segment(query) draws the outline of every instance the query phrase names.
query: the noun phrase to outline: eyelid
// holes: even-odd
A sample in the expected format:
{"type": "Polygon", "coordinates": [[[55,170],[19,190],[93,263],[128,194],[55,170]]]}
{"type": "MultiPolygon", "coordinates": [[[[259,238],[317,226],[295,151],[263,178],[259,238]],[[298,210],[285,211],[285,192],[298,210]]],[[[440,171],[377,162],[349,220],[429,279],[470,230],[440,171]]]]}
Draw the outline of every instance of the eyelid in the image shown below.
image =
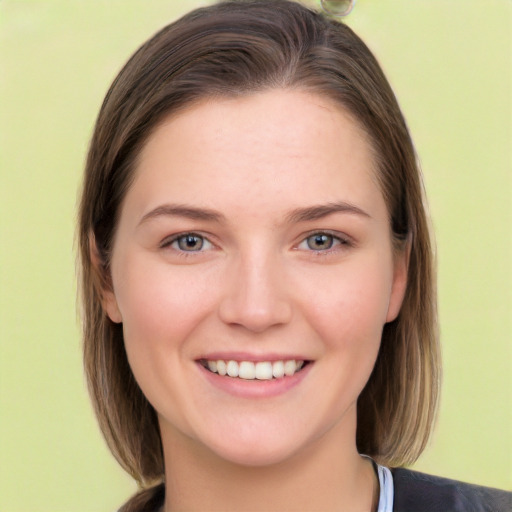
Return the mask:
{"type": "Polygon", "coordinates": [[[309,232],[302,236],[299,242],[295,247],[299,250],[303,250],[316,253],[321,253],[325,254],[331,252],[336,251],[339,246],[351,247],[355,245],[355,243],[352,237],[340,232],[327,229],[323,230],[314,230],[309,232]],[[332,237],[337,243],[333,244],[333,246],[328,249],[322,250],[316,250],[308,248],[301,249],[300,245],[306,243],[309,238],[313,236],[317,236],[319,235],[327,235],[332,237]]]}
{"type": "Polygon", "coordinates": [[[185,254],[200,253],[210,249],[214,247],[213,243],[207,235],[194,231],[185,231],[183,232],[174,234],[166,237],[160,242],[159,247],[161,249],[171,248],[178,253],[185,254]],[[185,237],[188,236],[192,236],[200,238],[204,241],[202,242],[210,245],[205,250],[204,246],[199,250],[195,251],[193,250],[187,251],[177,248],[170,247],[181,238],[185,237]]]}
{"type": "MultiPolygon", "coordinates": [[[[353,238],[341,232],[327,229],[322,230],[313,230],[302,235],[299,241],[294,248],[298,250],[304,250],[309,252],[322,253],[328,253],[336,250],[336,247],[343,246],[350,247],[355,245],[353,238]],[[299,247],[302,244],[307,242],[307,239],[316,235],[327,235],[333,237],[336,243],[331,248],[323,250],[303,249],[299,247]]],[[[159,249],[165,249],[171,247],[172,244],[176,242],[181,238],[187,236],[196,236],[203,239],[203,242],[210,245],[205,249],[203,246],[200,250],[194,251],[185,251],[178,248],[174,248],[172,249],[178,253],[188,255],[188,254],[201,253],[216,247],[216,245],[211,241],[211,237],[207,234],[195,231],[185,231],[165,237],[159,244],[159,249]]]]}

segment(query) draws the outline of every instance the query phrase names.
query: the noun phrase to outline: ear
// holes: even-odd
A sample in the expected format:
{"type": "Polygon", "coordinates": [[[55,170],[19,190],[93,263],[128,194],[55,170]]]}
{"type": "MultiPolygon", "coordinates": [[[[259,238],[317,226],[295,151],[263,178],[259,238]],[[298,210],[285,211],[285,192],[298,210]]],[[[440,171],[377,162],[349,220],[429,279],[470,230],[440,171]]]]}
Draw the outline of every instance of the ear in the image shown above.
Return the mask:
{"type": "Polygon", "coordinates": [[[93,269],[94,281],[94,285],[101,299],[102,308],[113,323],[122,323],[122,317],[119,309],[113,288],[111,277],[100,254],[96,243],[94,234],[91,232],[89,236],[89,249],[91,261],[93,269]]]}
{"type": "Polygon", "coordinates": [[[400,311],[407,287],[407,280],[410,254],[411,246],[409,238],[405,244],[405,246],[395,251],[394,258],[394,268],[392,288],[391,293],[386,320],[386,322],[390,322],[396,319],[400,311]]]}

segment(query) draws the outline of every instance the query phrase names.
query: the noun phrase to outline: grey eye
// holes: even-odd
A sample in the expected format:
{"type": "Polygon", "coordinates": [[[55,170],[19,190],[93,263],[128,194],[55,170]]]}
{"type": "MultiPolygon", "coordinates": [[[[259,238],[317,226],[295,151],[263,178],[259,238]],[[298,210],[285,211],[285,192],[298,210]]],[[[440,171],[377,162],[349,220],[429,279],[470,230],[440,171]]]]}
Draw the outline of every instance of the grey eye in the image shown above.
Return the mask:
{"type": "Polygon", "coordinates": [[[327,250],[333,247],[334,241],[334,236],[327,234],[323,234],[315,234],[307,238],[306,242],[309,249],[317,251],[327,250]]]}
{"type": "Polygon", "coordinates": [[[204,242],[204,238],[198,235],[190,234],[181,236],[176,239],[175,243],[177,243],[178,248],[183,251],[199,251],[203,248],[204,242]]]}

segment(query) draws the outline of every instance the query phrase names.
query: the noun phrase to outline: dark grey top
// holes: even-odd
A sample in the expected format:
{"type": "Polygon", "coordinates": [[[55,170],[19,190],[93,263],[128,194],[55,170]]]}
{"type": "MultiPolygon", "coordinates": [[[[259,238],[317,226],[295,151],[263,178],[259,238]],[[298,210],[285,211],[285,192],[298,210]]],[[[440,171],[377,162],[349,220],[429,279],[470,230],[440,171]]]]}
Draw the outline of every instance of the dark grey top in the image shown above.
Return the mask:
{"type": "Polygon", "coordinates": [[[502,490],[470,484],[426,474],[402,468],[391,469],[393,475],[394,485],[394,512],[512,512],[512,493],[502,490]]]}
{"type": "MultiPolygon", "coordinates": [[[[433,476],[402,468],[391,469],[394,487],[394,501],[393,512],[512,512],[512,493],[502,490],[465,483],[449,479],[433,476]]],[[[145,491],[130,501],[120,509],[120,512],[160,512],[163,508],[166,487],[162,484],[145,491]]]]}

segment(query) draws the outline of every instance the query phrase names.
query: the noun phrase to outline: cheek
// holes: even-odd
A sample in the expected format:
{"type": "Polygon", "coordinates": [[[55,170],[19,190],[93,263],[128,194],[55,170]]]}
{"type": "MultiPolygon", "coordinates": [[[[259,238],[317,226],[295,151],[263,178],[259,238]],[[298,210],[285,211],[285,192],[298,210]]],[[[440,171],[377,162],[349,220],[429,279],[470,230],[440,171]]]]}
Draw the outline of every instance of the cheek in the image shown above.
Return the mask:
{"type": "Polygon", "coordinates": [[[358,347],[379,346],[383,326],[386,321],[392,282],[392,272],[391,265],[382,265],[377,258],[369,258],[369,261],[358,261],[332,272],[321,281],[322,286],[317,286],[316,294],[304,291],[301,295],[308,298],[302,309],[321,336],[329,344],[340,347],[350,347],[354,349],[358,347]]]}
{"type": "Polygon", "coordinates": [[[184,340],[198,327],[211,310],[212,296],[210,283],[211,279],[203,275],[201,279],[192,279],[193,270],[189,267],[172,268],[164,263],[155,264],[151,257],[129,258],[119,264],[116,295],[123,320],[123,327],[126,349],[132,360],[143,358],[147,360],[164,357],[169,358],[179,351],[185,350],[184,340]],[[166,352],[171,346],[173,351],[166,352]]]}
{"type": "Polygon", "coordinates": [[[212,310],[212,294],[205,293],[210,279],[193,280],[191,271],[185,268],[172,268],[168,265],[155,263],[148,257],[135,258],[131,257],[119,264],[116,270],[119,278],[114,283],[119,306],[123,319],[123,336],[128,360],[134,376],[145,396],[157,411],[165,411],[167,417],[184,428],[188,428],[178,412],[186,410],[190,406],[185,399],[186,395],[183,387],[187,373],[193,364],[193,350],[197,348],[190,340],[198,337],[197,333],[202,332],[212,310]]]}

